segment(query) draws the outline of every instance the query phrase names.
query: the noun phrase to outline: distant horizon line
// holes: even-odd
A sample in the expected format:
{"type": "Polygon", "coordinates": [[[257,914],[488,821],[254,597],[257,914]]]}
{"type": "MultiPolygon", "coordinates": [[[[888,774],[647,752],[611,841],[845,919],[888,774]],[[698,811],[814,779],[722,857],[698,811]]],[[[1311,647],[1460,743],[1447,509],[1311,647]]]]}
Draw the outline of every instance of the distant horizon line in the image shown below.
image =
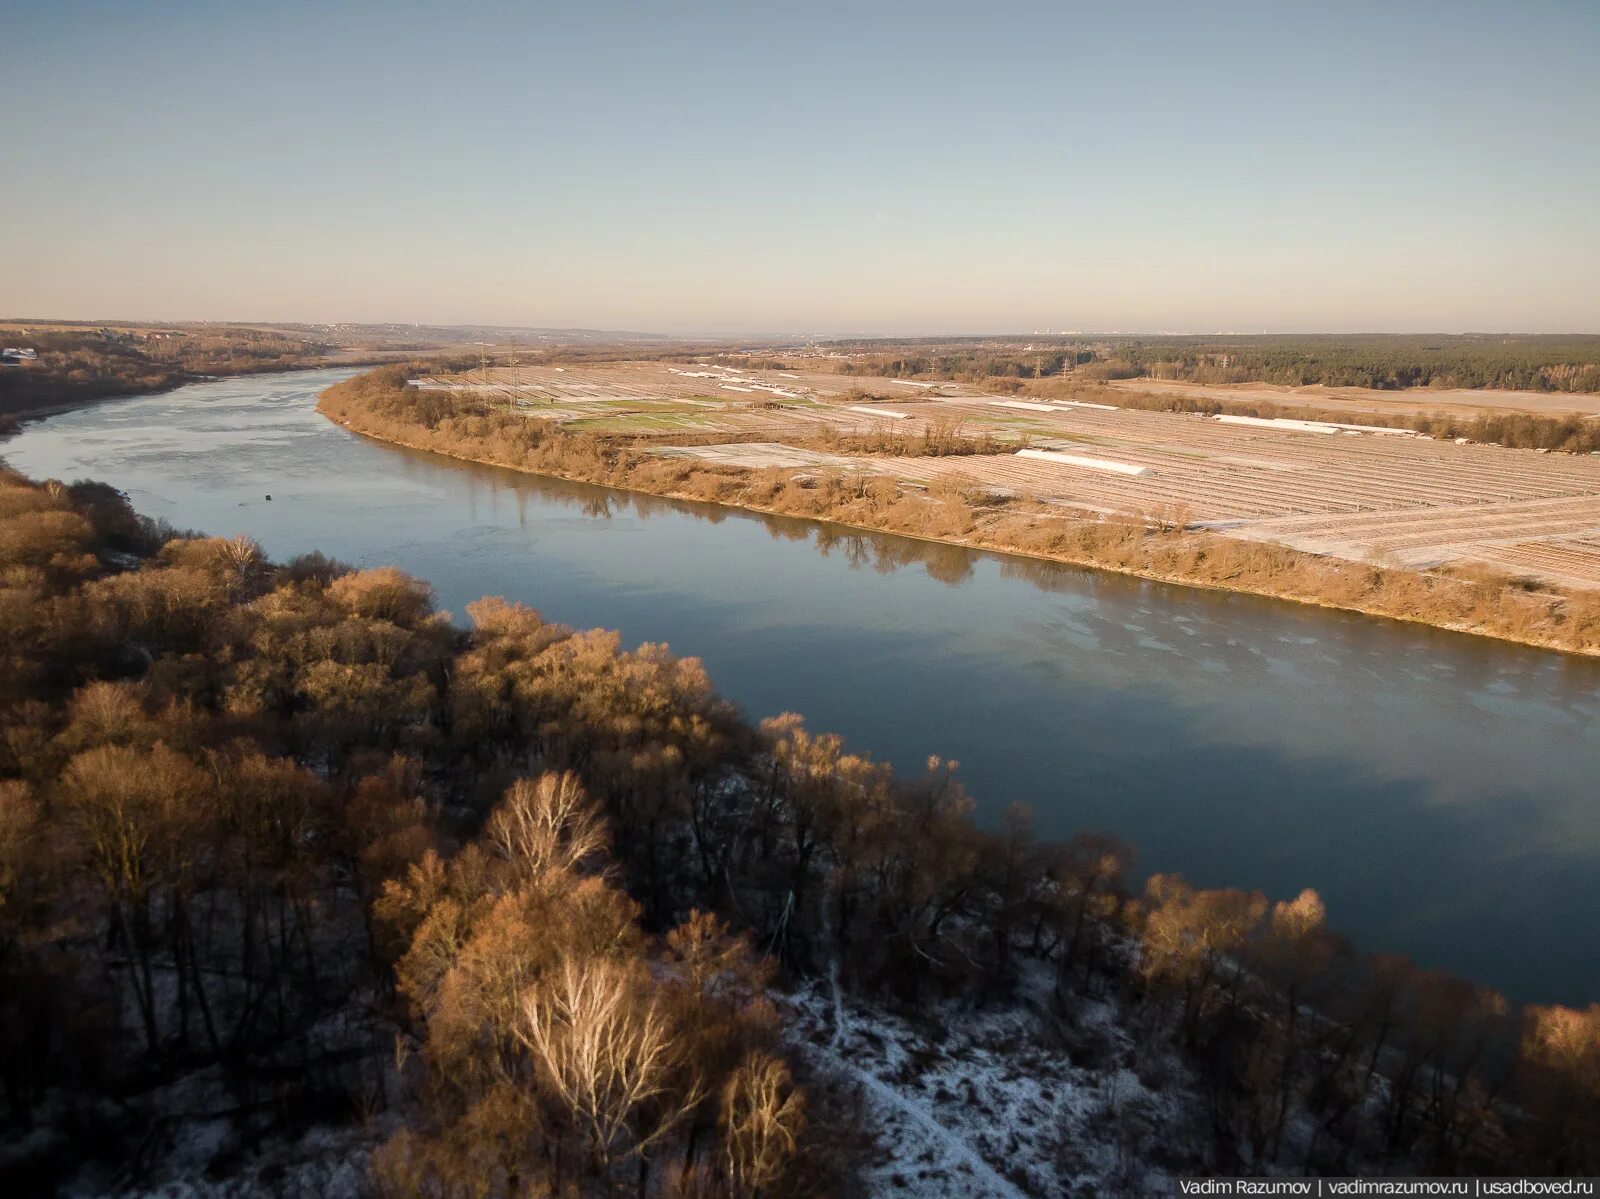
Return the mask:
{"type": "Polygon", "coordinates": [[[863,330],[802,331],[714,331],[668,332],[657,330],[613,328],[594,325],[531,325],[483,321],[424,321],[260,319],[182,317],[71,317],[65,316],[0,316],[0,325],[50,324],[84,326],[216,325],[326,329],[428,329],[545,334],[576,333],[669,341],[740,341],[753,342],[807,340],[816,341],[867,340],[872,341],[1047,337],[1059,338],[1198,337],[1547,337],[1600,337],[1600,330],[1485,329],[1444,330],[1431,327],[1401,330],[1289,328],[1141,329],[1013,329],[874,332],[863,330]]]}

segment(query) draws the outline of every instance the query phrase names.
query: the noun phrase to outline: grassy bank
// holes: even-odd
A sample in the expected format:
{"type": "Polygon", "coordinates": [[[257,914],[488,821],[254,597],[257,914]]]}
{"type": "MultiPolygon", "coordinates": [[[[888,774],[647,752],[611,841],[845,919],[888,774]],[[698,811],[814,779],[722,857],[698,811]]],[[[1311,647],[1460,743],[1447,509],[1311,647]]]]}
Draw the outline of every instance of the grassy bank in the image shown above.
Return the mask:
{"type": "Polygon", "coordinates": [[[815,518],[862,528],[1130,574],[1159,581],[1259,595],[1407,621],[1573,653],[1600,654],[1600,597],[1529,588],[1508,577],[1489,573],[1427,574],[1324,557],[1186,528],[1181,513],[1165,521],[1104,518],[1024,499],[997,496],[958,481],[944,481],[923,492],[885,478],[780,468],[754,470],[650,453],[637,439],[576,433],[496,407],[491,401],[408,387],[403,369],[383,368],[337,384],[322,395],[319,411],[357,432],[405,446],[487,464],[680,499],[707,501],[769,514],[815,518]]]}

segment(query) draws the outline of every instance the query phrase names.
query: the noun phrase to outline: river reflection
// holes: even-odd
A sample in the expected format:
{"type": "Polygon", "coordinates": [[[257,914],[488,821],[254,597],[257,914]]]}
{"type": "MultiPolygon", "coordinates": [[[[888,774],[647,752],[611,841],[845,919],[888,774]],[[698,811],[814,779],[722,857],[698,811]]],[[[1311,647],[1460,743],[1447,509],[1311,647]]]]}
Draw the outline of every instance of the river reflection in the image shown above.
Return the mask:
{"type": "Polygon", "coordinates": [[[354,436],[313,413],[315,394],[340,372],[220,381],[157,397],[116,401],[32,424],[0,452],[33,477],[100,478],[126,490],[140,510],[180,527],[254,536],[279,559],[314,548],[359,566],[392,562],[435,583],[441,604],[458,615],[473,597],[496,593],[534,605],[552,620],[619,628],[627,642],[661,641],[704,660],[718,686],[754,717],[790,710],[909,770],[933,753],[956,759],[984,817],[1024,801],[1045,836],[1089,828],[1116,832],[1137,846],[1139,871],[1179,870],[1201,884],[1259,887],[1278,897],[1314,885],[1326,896],[1331,920],[1365,948],[1398,951],[1537,1001],[1600,999],[1600,736],[1600,664],[1395,623],[1165,585],[917,541],[551,481],[398,450],[354,436]]]}

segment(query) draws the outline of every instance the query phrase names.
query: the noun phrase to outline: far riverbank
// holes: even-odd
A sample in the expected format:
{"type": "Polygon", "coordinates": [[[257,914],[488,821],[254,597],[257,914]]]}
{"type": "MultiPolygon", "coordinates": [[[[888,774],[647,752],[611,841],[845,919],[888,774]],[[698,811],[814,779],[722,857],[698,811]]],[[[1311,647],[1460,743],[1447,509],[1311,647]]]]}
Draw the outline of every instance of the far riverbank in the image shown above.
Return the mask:
{"type": "Polygon", "coordinates": [[[1418,624],[1583,656],[1600,656],[1600,596],[1525,590],[1508,578],[1471,579],[1387,568],[1188,529],[1156,529],[1145,524],[1065,513],[1058,507],[948,489],[938,494],[889,493],[839,476],[814,477],[801,470],[743,468],[652,454],[625,439],[568,433],[470,399],[462,401],[407,386],[403,372],[380,369],[334,385],[321,395],[318,410],[354,432],[413,449],[536,474],[775,515],[808,517],[856,528],[1107,571],[1172,584],[1246,594],[1418,624]]]}

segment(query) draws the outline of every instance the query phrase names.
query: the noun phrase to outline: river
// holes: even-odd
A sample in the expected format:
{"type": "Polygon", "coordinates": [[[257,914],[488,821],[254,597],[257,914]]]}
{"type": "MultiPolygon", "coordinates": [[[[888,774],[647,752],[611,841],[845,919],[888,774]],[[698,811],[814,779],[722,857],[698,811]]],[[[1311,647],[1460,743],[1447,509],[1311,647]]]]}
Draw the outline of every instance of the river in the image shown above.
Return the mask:
{"type": "Polygon", "coordinates": [[[1185,588],[526,476],[393,448],[351,434],[314,413],[316,394],[348,370],[209,381],[160,396],[111,401],[28,424],[0,455],[34,478],[97,478],[125,490],[139,511],[181,527],[254,538],[279,559],[315,548],[358,566],[393,563],[434,583],[441,604],[459,617],[470,598],[495,593],[533,605],[552,620],[620,629],[626,642],[657,641],[704,660],[716,685],[754,718],[789,710],[908,771],[933,754],[955,759],[984,820],[1016,801],[1031,806],[1041,836],[1109,830],[1137,846],[1136,872],[1179,871],[1198,884],[1256,887],[1279,899],[1310,885],[1324,894],[1331,922],[1363,950],[1399,952],[1533,1001],[1591,1002],[1600,987],[1600,663],[1391,622],[1185,588]]]}

